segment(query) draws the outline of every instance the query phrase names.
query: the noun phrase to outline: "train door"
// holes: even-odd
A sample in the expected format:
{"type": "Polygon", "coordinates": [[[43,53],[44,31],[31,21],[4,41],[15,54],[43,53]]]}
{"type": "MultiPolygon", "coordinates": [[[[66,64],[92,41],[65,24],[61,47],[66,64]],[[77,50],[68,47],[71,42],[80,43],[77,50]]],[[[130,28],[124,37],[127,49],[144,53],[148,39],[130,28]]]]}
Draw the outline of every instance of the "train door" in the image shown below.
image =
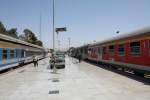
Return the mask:
{"type": "Polygon", "coordinates": [[[87,56],[88,54],[87,58],[89,59],[91,51],[91,49],[89,47],[88,49],[87,56]]]}
{"type": "Polygon", "coordinates": [[[85,52],[85,58],[83,59],[87,59],[88,55],[88,47],[86,45],[84,50],[85,52]]]}
{"type": "Polygon", "coordinates": [[[24,57],[26,57],[26,50],[24,50],[24,57]]]}
{"type": "Polygon", "coordinates": [[[98,51],[98,47],[95,47],[94,50],[94,60],[97,61],[98,61],[98,55],[99,57],[98,51]]]}
{"type": "Polygon", "coordinates": [[[98,47],[98,60],[99,62],[102,58],[102,48],[100,47],[98,47]]]}
{"type": "Polygon", "coordinates": [[[92,48],[90,46],[88,49],[88,57],[86,57],[90,60],[91,60],[92,52],[92,48]]]}
{"type": "Polygon", "coordinates": [[[108,60],[107,52],[108,54],[107,47],[105,46],[100,47],[103,49],[101,49],[102,51],[101,50],[102,60],[108,60]]]}
{"type": "Polygon", "coordinates": [[[98,47],[93,47],[93,51],[92,60],[97,61],[98,61],[99,58],[98,47]]]}

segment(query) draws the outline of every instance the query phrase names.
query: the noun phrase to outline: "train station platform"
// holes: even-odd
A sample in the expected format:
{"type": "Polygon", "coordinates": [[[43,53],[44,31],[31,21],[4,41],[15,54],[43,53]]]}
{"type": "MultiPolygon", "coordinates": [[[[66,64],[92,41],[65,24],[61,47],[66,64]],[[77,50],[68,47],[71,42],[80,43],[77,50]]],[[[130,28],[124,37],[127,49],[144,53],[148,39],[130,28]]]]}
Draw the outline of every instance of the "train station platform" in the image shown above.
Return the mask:
{"type": "Polygon", "coordinates": [[[134,80],[121,75],[101,68],[90,64],[85,62],[78,63],[75,59],[68,57],[66,57],[66,67],[65,69],[61,69],[57,71],[57,74],[52,73],[51,69],[47,69],[49,62],[48,64],[49,59],[47,58],[43,60],[39,61],[39,67],[37,68],[33,67],[33,64],[30,64],[18,69],[11,71],[11,72],[0,75],[0,100],[150,100],[150,86],[134,80]]]}

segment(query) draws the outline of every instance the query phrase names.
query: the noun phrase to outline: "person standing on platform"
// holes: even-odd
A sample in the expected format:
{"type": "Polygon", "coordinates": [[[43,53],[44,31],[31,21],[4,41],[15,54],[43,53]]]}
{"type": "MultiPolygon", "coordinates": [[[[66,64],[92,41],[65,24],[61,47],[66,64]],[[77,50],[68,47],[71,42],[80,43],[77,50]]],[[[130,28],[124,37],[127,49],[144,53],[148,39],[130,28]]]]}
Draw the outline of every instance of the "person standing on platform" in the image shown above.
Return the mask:
{"type": "Polygon", "coordinates": [[[33,57],[33,62],[35,68],[36,66],[36,59],[34,55],[33,57]]]}
{"type": "Polygon", "coordinates": [[[52,64],[52,58],[53,60],[52,55],[49,60],[49,69],[53,70],[51,69],[53,69],[53,64],[52,66],[53,62],[52,64]]]}
{"type": "Polygon", "coordinates": [[[38,67],[38,61],[37,57],[34,56],[33,59],[34,67],[38,67]]]}
{"type": "Polygon", "coordinates": [[[79,64],[81,61],[81,54],[79,54],[78,56],[79,64]]]}
{"type": "Polygon", "coordinates": [[[38,60],[39,60],[37,56],[36,58],[36,67],[38,67],[38,60]]]}
{"type": "Polygon", "coordinates": [[[55,62],[55,58],[53,53],[50,58],[50,62],[49,60],[50,65],[50,69],[53,70],[55,62]]]}

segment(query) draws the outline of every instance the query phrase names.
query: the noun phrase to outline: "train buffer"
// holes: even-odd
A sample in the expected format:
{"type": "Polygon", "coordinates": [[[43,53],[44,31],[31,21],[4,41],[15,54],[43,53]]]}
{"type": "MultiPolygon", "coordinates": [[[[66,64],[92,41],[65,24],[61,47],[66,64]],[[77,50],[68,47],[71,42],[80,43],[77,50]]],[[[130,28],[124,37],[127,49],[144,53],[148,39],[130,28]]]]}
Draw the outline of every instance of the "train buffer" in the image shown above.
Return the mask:
{"type": "Polygon", "coordinates": [[[32,64],[26,65],[25,67],[21,68],[11,71],[8,73],[0,75],[0,100],[54,100],[150,100],[150,85],[137,81],[127,77],[107,70],[88,63],[83,61],[79,64],[74,58],[66,57],[66,65],[65,69],[62,69],[58,70],[57,74],[53,74],[51,70],[47,68],[49,63],[49,58],[44,59],[40,61],[39,62],[39,67],[35,68],[32,64]]]}

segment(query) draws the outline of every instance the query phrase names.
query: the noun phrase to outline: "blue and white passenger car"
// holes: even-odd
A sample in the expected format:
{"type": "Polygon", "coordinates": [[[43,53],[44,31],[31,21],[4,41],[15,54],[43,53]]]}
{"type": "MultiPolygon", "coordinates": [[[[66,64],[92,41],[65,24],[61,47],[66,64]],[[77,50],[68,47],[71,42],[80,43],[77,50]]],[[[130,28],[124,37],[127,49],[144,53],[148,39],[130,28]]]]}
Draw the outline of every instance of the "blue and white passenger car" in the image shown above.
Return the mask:
{"type": "Polygon", "coordinates": [[[24,41],[22,41],[18,39],[13,38],[5,35],[0,34],[0,71],[16,66],[22,64],[27,63],[33,61],[33,57],[36,56],[37,56],[39,60],[40,59],[44,58],[46,54],[46,50],[42,47],[28,43],[24,41]]]}

